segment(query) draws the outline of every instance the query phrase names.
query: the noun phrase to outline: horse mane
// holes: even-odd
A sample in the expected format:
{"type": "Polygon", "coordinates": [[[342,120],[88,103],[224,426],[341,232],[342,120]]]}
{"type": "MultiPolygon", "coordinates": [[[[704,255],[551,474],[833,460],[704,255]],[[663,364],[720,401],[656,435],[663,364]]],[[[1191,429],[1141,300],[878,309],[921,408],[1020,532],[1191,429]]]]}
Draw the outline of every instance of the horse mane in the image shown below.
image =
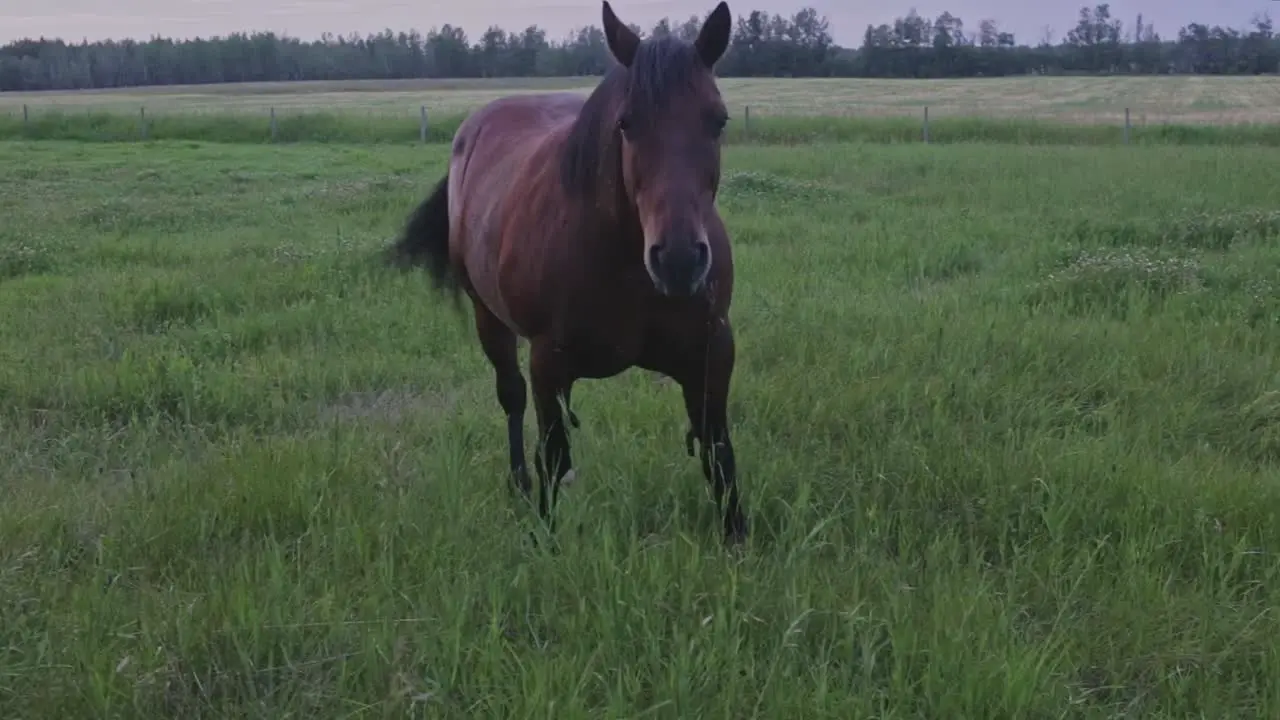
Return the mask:
{"type": "Polygon", "coordinates": [[[629,69],[615,61],[588,98],[570,129],[561,158],[561,181],[566,191],[575,196],[594,197],[596,193],[621,182],[621,151],[619,134],[614,131],[618,107],[625,97],[634,122],[645,122],[648,114],[692,87],[701,62],[693,45],[672,35],[642,40],[629,69]]]}

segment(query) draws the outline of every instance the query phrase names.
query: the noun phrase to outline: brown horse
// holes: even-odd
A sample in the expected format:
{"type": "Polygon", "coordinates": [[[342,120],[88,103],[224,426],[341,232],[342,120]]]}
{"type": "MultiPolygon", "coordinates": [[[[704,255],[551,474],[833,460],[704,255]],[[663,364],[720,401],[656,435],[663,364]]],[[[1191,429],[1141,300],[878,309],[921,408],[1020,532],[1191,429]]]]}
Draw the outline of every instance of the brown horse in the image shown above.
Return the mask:
{"type": "Polygon", "coordinates": [[[391,253],[398,263],[426,265],[437,287],[470,296],[478,339],[495,372],[498,401],[507,418],[511,473],[517,488],[528,498],[531,487],[523,446],[527,387],[517,359],[517,336],[529,339],[532,391],[540,438],[535,451],[541,517],[551,522],[561,483],[573,480],[566,422],[579,426],[568,402],[574,381],[585,378],[608,378],[634,366],[664,374],[680,384],[691,428],[686,435],[687,452],[699,441],[703,471],[714,490],[727,542],[745,540],[748,528],[740,505],[726,406],[736,350],[728,316],[733,286],[733,265],[729,239],[715,205],[721,171],[721,140],[728,116],[712,71],[729,44],[732,18],[724,1],[710,13],[693,44],[671,37],[642,40],[618,19],[606,0],[602,9],[606,40],[615,62],[588,98],[570,92],[514,96],[495,100],[467,117],[455,134],[447,174],[412,214],[391,253]]]}

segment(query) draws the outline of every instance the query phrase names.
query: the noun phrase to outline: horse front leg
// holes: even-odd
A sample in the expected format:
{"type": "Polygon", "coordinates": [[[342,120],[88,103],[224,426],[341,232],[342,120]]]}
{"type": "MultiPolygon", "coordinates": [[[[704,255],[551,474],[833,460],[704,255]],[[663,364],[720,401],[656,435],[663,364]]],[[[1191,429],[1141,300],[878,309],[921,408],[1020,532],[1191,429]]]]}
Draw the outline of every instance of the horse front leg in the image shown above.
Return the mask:
{"type": "Polygon", "coordinates": [[[530,359],[530,375],[539,435],[535,455],[535,464],[539,479],[538,506],[540,516],[554,533],[554,512],[561,484],[572,483],[573,473],[566,419],[561,403],[566,402],[574,380],[569,369],[551,341],[536,339],[531,342],[530,359]]]}
{"type": "Polygon", "coordinates": [[[712,322],[702,357],[695,355],[685,370],[676,379],[680,384],[691,426],[686,436],[686,449],[692,457],[694,439],[699,442],[703,474],[712,486],[717,507],[723,514],[723,530],[726,543],[737,544],[746,540],[748,533],[747,521],[741,506],[737,481],[736,461],[728,425],[727,404],[729,387],[735,360],[735,347],[732,331],[726,318],[712,322]]]}

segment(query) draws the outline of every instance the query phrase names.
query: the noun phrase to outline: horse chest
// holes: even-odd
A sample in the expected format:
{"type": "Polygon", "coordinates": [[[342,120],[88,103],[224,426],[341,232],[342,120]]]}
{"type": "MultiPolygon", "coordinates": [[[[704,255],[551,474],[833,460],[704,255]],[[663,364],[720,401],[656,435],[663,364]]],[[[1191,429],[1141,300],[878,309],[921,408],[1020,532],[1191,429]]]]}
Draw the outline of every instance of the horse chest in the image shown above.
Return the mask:
{"type": "Polygon", "coordinates": [[[629,330],[619,325],[577,327],[562,337],[556,346],[569,359],[578,376],[590,378],[606,378],[622,372],[636,363],[643,347],[643,334],[637,330],[629,330]]]}
{"type": "Polygon", "coordinates": [[[603,378],[616,375],[636,364],[644,349],[649,308],[644,297],[646,286],[630,274],[596,277],[596,283],[564,297],[557,321],[553,321],[555,342],[580,377],[603,378]]]}

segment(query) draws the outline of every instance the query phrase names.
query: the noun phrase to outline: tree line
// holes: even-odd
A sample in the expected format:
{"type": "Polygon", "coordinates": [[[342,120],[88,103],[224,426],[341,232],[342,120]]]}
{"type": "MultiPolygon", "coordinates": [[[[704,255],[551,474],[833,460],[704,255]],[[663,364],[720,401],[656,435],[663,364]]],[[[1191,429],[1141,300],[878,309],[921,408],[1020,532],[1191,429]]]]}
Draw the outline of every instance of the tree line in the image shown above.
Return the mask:
{"type": "MultiPolygon", "coordinates": [[[[1076,25],[1057,42],[1047,31],[1034,44],[1021,42],[992,19],[983,19],[973,29],[948,11],[932,19],[911,11],[889,23],[867,27],[859,48],[842,48],[833,41],[828,19],[809,6],[789,16],[753,11],[738,17],[730,49],[717,69],[725,77],[853,77],[912,78],[1082,74],[1262,74],[1280,71],[1280,41],[1265,13],[1243,29],[1192,23],[1179,29],[1175,37],[1163,38],[1139,15],[1129,29],[1103,4],[1081,7],[1076,25]]],[[[577,29],[557,41],[536,25],[514,33],[492,26],[474,41],[459,27],[446,24],[422,34],[416,31],[340,36],[327,34],[312,42],[264,31],[190,40],[153,39],[68,43],[61,39],[24,39],[0,47],[0,91],[107,88],[158,85],[266,81],[562,76],[601,75],[609,61],[602,30],[594,26],[577,29]]],[[[694,15],[682,22],[665,19],[643,34],[695,37],[702,19],[694,15]]]]}

